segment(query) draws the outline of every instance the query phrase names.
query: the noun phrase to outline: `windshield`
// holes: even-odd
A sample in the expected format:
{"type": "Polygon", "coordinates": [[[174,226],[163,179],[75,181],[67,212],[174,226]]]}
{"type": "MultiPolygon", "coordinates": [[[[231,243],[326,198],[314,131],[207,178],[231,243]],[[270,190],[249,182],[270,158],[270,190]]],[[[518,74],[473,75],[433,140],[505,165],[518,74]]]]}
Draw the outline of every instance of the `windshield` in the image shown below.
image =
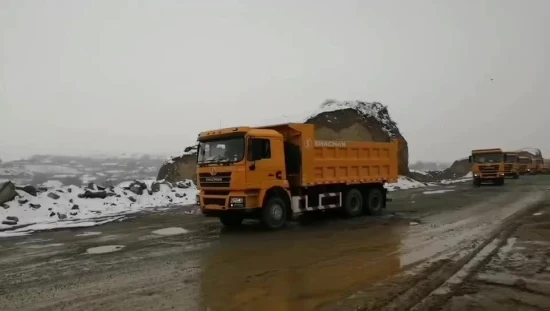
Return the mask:
{"type": "Polygon", "coordinates": [[[197,160],[198,164],[219,163],[232,163],[241,161],[244,156],[244,137],[236,137],[214,140],[199,142],[198,152],[198,156],[197,160]]]}
{"type": "Polygon", "coordinates": [[[529,158],[520,158],[520,163],[524,163],[527,164],[531,163],[531,159],[529,158]]]}
{"type": "Polygon", "coordinates": [[[475,154],[471,157],[473,158],[473,162],[478,163],[494,163],[501,162],[503,158],[503,154],[499,153],[492,154],[488,153],[484,154],[475,154]]]}
{"type": "Polygon", "coordinates": [[[506,163],[517,163],[518,161],[518,157],[515,155],[507,155],[506,159],[506,163]]]}

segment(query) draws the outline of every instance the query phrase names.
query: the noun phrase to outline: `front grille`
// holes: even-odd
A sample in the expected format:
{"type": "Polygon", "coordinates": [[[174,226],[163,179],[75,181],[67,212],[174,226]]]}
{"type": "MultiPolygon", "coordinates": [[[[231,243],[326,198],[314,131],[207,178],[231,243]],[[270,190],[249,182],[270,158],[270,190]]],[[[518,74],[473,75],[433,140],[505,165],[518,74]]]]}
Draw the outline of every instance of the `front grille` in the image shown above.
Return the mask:
{"type": "Polygon", "coordinates": [[[519,170],[521,171],[525,171],[527,169],[527,165],[519,165],[519,170]]]}
{"type": "Polygon", "coordinates": [[[231,178],[231,172],[220,172],[214,175],[213,175],[209,173],[200,173],[199,176],[199,184],[201,188],[218,187],[228,187],[230,186],[231,178]]]}
{"type": "Polygon", "coordinates": [[[499,165],[483,165],[479,167],[480,171],[480,173],[484,176],[497,176],[499,167],[499,165]]]}
{"type": "Polygon", "coordinates": [[[505,173],[510,173],[512,169],[513,165],[514,164],[506,164],[505,163],[504,168],[505,173]]]}

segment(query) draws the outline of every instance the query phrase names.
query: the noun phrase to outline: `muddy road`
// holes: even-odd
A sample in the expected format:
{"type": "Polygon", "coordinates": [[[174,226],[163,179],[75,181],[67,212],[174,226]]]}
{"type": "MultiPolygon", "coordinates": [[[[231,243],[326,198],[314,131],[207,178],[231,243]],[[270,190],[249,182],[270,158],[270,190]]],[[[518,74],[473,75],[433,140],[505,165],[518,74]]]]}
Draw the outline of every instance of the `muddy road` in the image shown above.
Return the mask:
{"type": "Polygon", "coordinates": [[[0,310],[357,310],[484,310],[496,302],[513,306],[523,299],[532,304],[531,294],[548,300],[548,279],[550,210],[545,204],[549,199],[550,176],[528,176],[517,180],[511,180],[503,187],[490,186],[474,189],[469,183],[394,192],[385,216],[347,219],[332,216],[304,219],[279,232],[265,232],[254,222],[238,230],[224,231],[216,219],[208,219],[198,215],[186,215],[180,209],[138,216],[133,220],[96,227],[39,233],[30,236],[0,240],[0,310]],[[508,298],[510,292],[516,293],[514,299],[508,298]]]}

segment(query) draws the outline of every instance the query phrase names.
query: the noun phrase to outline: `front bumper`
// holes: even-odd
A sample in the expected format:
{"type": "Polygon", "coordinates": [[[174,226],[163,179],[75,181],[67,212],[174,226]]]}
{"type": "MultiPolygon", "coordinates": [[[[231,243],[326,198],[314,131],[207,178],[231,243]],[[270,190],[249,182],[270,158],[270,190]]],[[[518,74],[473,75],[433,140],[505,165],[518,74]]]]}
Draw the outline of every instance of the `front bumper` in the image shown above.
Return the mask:
{"type": "Polygon", "coordinates": [[[199,205],[203,211],[216,211],[235,210],[239,210],[254,209],[260,206],[257,195],[252,195],[239,191],[230,192],[227,194],[218,194],[208,193],[208,191],[201,192],[197,201],[199,205]]]}
{"type": "Polygon", "coordinates": [[[485,180],[487,180],[500,179],[505,177],[505,173],[501,172],[497,173],[474,173],[473,176],[474,179],[485,180]]]}

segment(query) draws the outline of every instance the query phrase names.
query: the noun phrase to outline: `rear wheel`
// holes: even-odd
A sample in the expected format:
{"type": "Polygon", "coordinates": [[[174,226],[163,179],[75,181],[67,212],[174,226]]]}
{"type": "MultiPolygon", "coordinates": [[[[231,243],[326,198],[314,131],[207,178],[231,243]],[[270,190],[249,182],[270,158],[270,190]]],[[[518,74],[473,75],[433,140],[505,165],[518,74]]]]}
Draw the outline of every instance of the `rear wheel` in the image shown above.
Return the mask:
{"type": "Polygon", "coordinates": [[[263,226],[267,228],[272,230],[281,228],[285,226],[287,218],[287,208],[285,203],[283,199],[279,197],[275,196],[268,199],[262,209],[261,216],[261,222],[263,226]]]}
{"type": "Polygon", "coordinates": [[[379,215],[382,213],[384,206],[384,195],[382,189],[378,188],[371,188],[373,189],[369,189],[367,196],[366,203],[366,213],[370,215],[379,215]]]}
{"type": "Polygon", "coordinates": [[[349,217],[355,217],[361,215],[363,208],[363,198],[360,191],[355,188],[353,188],[347,191],[344,204],[344,211],[346,216],[349,217]]]}
{"type": "Polygon", "coordinates": [[[241,225],[244,218],[242,215],[230,213],[225,213],[227,214],[224,214],[219,217],[220,221],[224,226],[229,227],[237,227],[241,225]]]}

